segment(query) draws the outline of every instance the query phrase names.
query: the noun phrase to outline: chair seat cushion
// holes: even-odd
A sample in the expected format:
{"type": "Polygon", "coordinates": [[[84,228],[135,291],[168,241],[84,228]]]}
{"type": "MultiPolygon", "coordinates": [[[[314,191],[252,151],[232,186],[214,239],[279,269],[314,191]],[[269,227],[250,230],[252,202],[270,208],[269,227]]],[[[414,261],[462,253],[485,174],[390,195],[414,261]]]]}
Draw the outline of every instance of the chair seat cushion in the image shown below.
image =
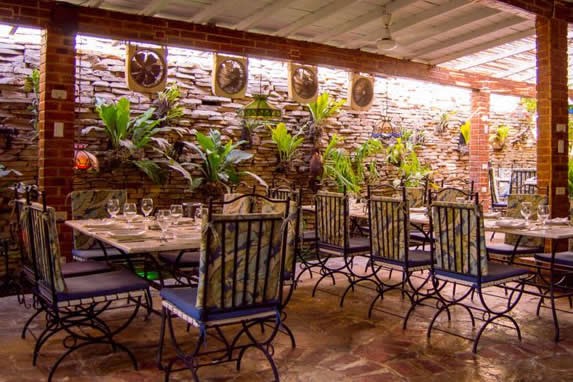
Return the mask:
{"type": "MultiPolygon", "coordinates": [[[[348,244],[348,253],[355,253],[370,252],[370,241],[369,237],[350,237],[348,244]]],[[[321,249],[332,252],[343,253],[345,249],[342,247],[334,246],[324,243],[319,243],[321,249]]]]}
{"type": "Polygon", "coordinates": [[[305,241],[316,241],[317,239],[316,233],[315,230],[307,230],[302,233],[302,240],[305,241]]]}
{"type": "Polygon", "coordinates": [[[410,240],[413,240],[421,242],[427,242],[431,241],[430,235],[417,229],[413,229],[411,230],[410,231],[410,240]]]}
{"type": "Polygon", "coordinates": [[[58,302],[71,300],[88,299],[103,296],[127,293],[135,291],[148,289],[149,285],[147,281],[135,275],[126,269],[102,273],[84,276],[75,277],[65,280],[66,290],[62,292],[58,292],[56,295],[58,302]]]}
{"type": "MultiPolygon", "coordinates": [[[[86,260],[101,261],[106,260],[105,254],[101,248],[95,248],[91,249],[72,249],[72,256],[76,259],[85,261],[86,260]]],[[[124,256],[118,249],[114,248],[105,248],[109,259],[114,258],[119,258],[124,256]]]]}
{"type": "MultiPolygon", "coordinates": [[[[555,254],[555,258],[554,263],[559,265],[568,266],[573,266],[573,252],[560,252],[555,254]]],[[[546,262],[551,262],[552,254],[550,253],[539,253],[534,255],[535,260],[546,262]]]]}
{"type": "Polygon", "coordinates": [[[509,256],[514,254],[519,256],[522,255],[529,255],[544,251],[543,248],[535,247],[531,247],[519,246],[514,250],[515,246],[511,244],[499,243],[491,243],[486,245],[487,251],[492,254],[505,255],[509,256]]]}
{"type": "MultiPolygon", "coordinates": [[[[529,274],[529,270],[497,262],[488,261],[488,274],[481,277],[481,284],[489,284],[494,285],[520,278],[529,274]]],[[[435,269],[436,276],[452,280],[458,280],[474,286],[478,286],[478,277],[470,275],[444,271],[440,269],[435,269]]]]}
{"type": "Polygon", "coordinates": [[[492,208],[506,208],[508,207],[507,202],[496,202],[492,203],[492,208]]]}
{"type": "Polygon", "coordinates": [[[408,261],[405,265],[403,261],[379,257],[375,257],[375,260],[405,267],[412,268],[425,267],[425,266],[429,267],[432,263],[431,254],[429,251],[415,250],[410,250],[408,253],[408,261]]]}
{"type": "MultiPolygon", "coordinates": [[[[197,288],[191,287],[189,288],[163,288],[160,293],[162,299],[168,302],[174,306],[179,310],[197,322],[201,322],[201,310],[196,307],[197,292],[197,288]]],[[[250,315],[254,315],[266,312],[276,311],[278,308],[278,300],[276,306],[255,308],[251,309],[237,309],[226,312],[209,314],[208,321],[214,321],[244,317],[250,315]]]]}
{"type": "Polygon", "coordinates": [[[168,265],[184,267],[190,267],[199,265],[200,256],[200,252],[184,252],[179,258],[180,252],[178,251],[171,251],[167,252],[163,252],[158,255],[159,259],[168,265]]]}
{"type": "Polygon", "coordinates": [[[110,271],[111,269],[109,265],[105,262],[89,261],[84,262],[77,262],[63,263],[61,269],[63,278],[65,278],[82,276],[110,271]]]}

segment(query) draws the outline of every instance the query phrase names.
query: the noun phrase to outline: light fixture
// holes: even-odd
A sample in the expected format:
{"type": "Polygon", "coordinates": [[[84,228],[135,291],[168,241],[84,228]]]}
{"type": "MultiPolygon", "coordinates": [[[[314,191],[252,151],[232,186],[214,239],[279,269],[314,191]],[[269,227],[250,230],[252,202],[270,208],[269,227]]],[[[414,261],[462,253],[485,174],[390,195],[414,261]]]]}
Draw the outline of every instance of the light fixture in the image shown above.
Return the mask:
{"type": "Polygon", "coordinates": [[[388,115],[388,105],[389,99],[388,94],[388,80],[386,80],[386,89],[384,99],[384,108],[382,117],[382,121],[373,129],[371,136],[374,138],[389,139],[389,138],[398,137],[401,135],[399,132],[395,131],[394,127],[391,122],[391,119],[388,115]]]}
{"type": "Polygon", "coordinates": [[[75,143],[74,146],[74,169],[86,171],[92,169],[99,170],[99,163],[96,156],[89,152],[85,150],[88,144],[83,144],[75,143]]]}
{"type": "Polygon", "coordinates": [[[239,111],[239,115],[243,118],[247,120],[271,120],[280,118],[282,114],[281,110],[277,108],[272,105],[267,101],[268,95],[263,94],[262,89],[262,76],[261,74],[260,79],[259,93],[253,94],[253,101],[247,105],[239,111]]]}
{"type": "Polygon", "coordinates": [[[376,41],[377,51],[389,51],[395,49],[397,46],[397,42],[392,38],[390,30],[391,18],[391,14],[387,12],[386,7],[384,7],[382,16],[383,26],[381,38],[376,41]]]}

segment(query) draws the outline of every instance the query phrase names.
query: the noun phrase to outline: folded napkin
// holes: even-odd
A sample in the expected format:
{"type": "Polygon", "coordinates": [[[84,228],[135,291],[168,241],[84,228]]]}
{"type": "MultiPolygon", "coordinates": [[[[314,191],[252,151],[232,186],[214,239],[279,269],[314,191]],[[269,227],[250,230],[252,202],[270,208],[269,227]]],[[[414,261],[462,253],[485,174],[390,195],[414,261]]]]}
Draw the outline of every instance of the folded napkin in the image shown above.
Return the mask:
{"type": "Polygon", "coordinates": [[[569,219],[567,217],[563,217],[559,218],[548,219],[545,224],[552,225],[568,225],[569,223],[569,219]]]}

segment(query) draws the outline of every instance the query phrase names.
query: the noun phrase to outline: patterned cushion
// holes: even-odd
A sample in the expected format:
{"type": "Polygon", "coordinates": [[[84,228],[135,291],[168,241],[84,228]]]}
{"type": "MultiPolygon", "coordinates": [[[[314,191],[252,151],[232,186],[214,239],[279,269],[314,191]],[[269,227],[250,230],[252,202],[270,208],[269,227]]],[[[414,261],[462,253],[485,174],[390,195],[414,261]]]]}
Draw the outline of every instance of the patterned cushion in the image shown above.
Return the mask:
{"type": "Polygon", "coordinates": [[[370,201],[371,221],[370,225],[372,240],[372,252],[373,256],[404,262],[406,258],[406,250],[408,246],[408,238],[406,221],[407,217],[405,212],[408,207],[408,202],[401,199],[403,198],[379,197],[371,197],[370,201]]]}
{"type": "MultiPolygon", "coordinates": [[[[284,272],[292,273],[295,265],[296,235],[296,226],[297,222],[296,219],[298,218],[296,201],[290,199],[289,206],[289,212],[287,229],[287,237],[285,242],[286,248],[285,267],[284,272]]],[[[263,198],[262,199],[261,213],[281,213],[284,217],[285,211],[286,203],[281,203],[280,199],[273,202],[263,198]]]]}
{"type": "MultiPolygon", "coordinates": [[[[506,217],[519,218],[523,218],[521,214],[521,203],[526,201],[531,202],[532,208],[532,213],[530,220],[537,220],[537,206],[540,204],[547,204],[547,197],[543,195],[533,194],[512,194],[508,196],[508,205],[506,213],[506,217]]],[[[544,239],[542,238],[522,237],[519,243],[520,246],[527,247],[540,248],[544,246],[544,239]]],[[[518,235],[506,234],[505,236],[504,243],[514,245],[520,237],[518,235]]]]}
{"type": "Polygon", "coordinates": [[[319,192],[316,196],[316,206],[317,220],[316,222],[319,241],[328,245],[338,247],[344,247],[345,238],[348,239],[348,232],[345,232],[345,226],[349,228],[348,217],[345,213],[348,209],[347,205],[348,201],[344,194],[328,192],[319,192]]]}
{"type": "Polygon", "coordinates": [[[483,217],[480,205],[473,203],[458,203],[437,201],[432,203],[432,214],[435,245],[436,268],[449,272],[464,273],[474,276],[478,276],[478,268],[481,264],[481,275],[485,277],[488,273],[487,251],[485,243],[483,217]]]}
{"type": "Polygon", "coordinates": [[[196,305],[198,309],[216,310],[224,310],[278,299],[281,276],[283,226],[284,218],[282,214],[213,214],[210,222],[205,215],[202,220],[203,232],[201,244],[200,271],[196,305]],[[252,274],[259,266],[257,275],[252,274]]]}
{"type": "MultiPolygon", "coordinates": [[[[120,206],[124,204],[127,198],[126,190],[101,189],[103,190],[86,190],[74,191],[70,194],[71,200],[72,219],[95,219],[104,218],[109,216],[106,209],[106,204],[109,199],[115,198],[119,200],[120,206]]],[[[81,249],[88,249],[93,247],[97,243],[94,239],[75,231],[73,232],[74,248],[81,249]]]]}
{"type": "Polygon", "coordinates": [[[450,187],[446,187],[437,192],[433,194],[432,200],[450,202],[456,202],[460,198],[468,199],[468,194],[462,190],[450,187]]]}
{"type": "Polygon", "coordinates": [[[223,198],[225,202],[238,198],[240,198],[231,202],[223,205],[223,214],[242,214],[249,213],[251,208],[251,199],[248,197],[240,197],[244,195],[240,193],[228,193],[224,194],[223,198]]]}
{"type": "Polygon", "coordinates": [[[423,207],[425,204],[425,188],[421,187],[406,187],[406,196],[409,203],[409,207],[412,208],[423,207]]]}

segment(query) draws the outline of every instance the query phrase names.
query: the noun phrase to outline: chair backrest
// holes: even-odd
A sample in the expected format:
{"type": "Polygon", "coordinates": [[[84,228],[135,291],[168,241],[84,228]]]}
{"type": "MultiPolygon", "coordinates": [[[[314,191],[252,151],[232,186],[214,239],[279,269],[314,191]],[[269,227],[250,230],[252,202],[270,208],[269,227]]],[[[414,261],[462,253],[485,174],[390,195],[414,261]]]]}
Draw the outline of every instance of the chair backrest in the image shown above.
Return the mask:
{"type": "Polygon", "coordinates": [[[349,233],[348,232],[349,225],[348,220],[349,211],[348,198],[345,193],[337,193],[324,191],[320,191],[315,196],[315,225],[317,238],[320,244],[341,248],[347,246],[349,233]]]}
{"type": "MultiPolygon", "coordinates": [[[[97,219],[104,218],[109,216],[106,209],[106,204],[108,200],[115,198],[119,200],[120,206],[126,202],[127,196],[126,190],[116,189],[97,189],[93,190],[82,190],[72,191],[70,195],[71,203],[71,213],[72,219],[97,219]]],[[[88,249],[94,247],[97,242],[93,239],[74,230],[73,237],[74,248],[79,249],[88,249]]]]}
{"type": "Polygon", "coordinates": [[[55,301],[56,292],[63,292],[66,287],[61,271],[61,264],[60,259],[61,255],[56,220],[56,213],[54,208],[46,206],[44,200],[43,204],[37,203],[25,204],[23,207],[23,214],[28,216],[26,227],[29,237],[28,246],[33,259],[33,265],[36,285],[41,295],[55,301]]]}
{"type": "Polygon", "coordinates": [[[481,277],[488,274],[487,253],[485,242],[483,218],[481,207],[477,202],[460,203],[443,201],[433,201],[431,205],[431,224],[433,228],[433,234],[435,241],[433,253],[434,267],[444,271],[481,277]]]}
{"type": "Polygon", "coordinates": [[[13,213],[14,218],[11,222],[11,227],[10,228],[12,237],[14,237],[20,251],[20,260],[26,275],[33,279],[33,270],[31,248],[29,233],[27,228],[29,227],[29,214],[24,208],[25,205],[38,200],[39,192],[36,185],[31,185],[17,184],[14,186],[13,213]]]}
{"type": "Polygon", "coordinates": [[[488,177],[489,187],[491,199],[492,206],[498,203],[500,199],[499,200],[499,195],[496,182],[494,171],[493,167],[489,166],[488,169],[488,177]]]}
{"type": "Polygon", "coordinates": [[[427,202],[427,189],[424,187],[406,187],[405,192],[406,190],[406,198],[408,201],[409,207],[417,208],[418,207],[422,207],[426,206],[427,202]]]}
{"type": "Polygon", "coordinates": [[[243,214],[251,212],[252,200],[251,202],[250,194],[232,193],[227,193],[223,195],[222,214],[243,214]]]}
{"type": "Polygon", "coordinates": [[[371,251],[373,258],[379,258],[407,262],[407,253],[409,245],[409,240],[408,201],[406,197],[404,189],[401,196],[397,197],[373,196],[369,198],[369,212],[371,251]]]}
{"type": "Polygon", "coordinates": [[[430,201],[437,201],[454,202],[464,200],[471,201],[477,199],[477,194],[470,190],[470,191],[453,187],[445,187],[438,190],[430,193],[430,201]]]}
{"type": "Polygon", "coordinates": [[[200,310],[202,320],[208,320],[209,314],[254,309],[265,306],[280,306],[282,285],[282,272],[284,265],[284,250],[283,241],[285,236],[284,215],[280,213],[270,214],[213,214],[210,209],[207,215],[202,218],[203,232],[201,245],[200,268],[196,306],[200,310]]]}
{"type": "MultiPolygon", "coordinates": [[[[510,194],[508,197],[508,204],[505,216],[513,218],[522,218],[521,211],[521,202],[530,202],[532,206],[530,220],[537,220],[537,208],[539,204],[547,204],[547,196],[536,194],[510,194]]],[[[520,241],[518,235],[506,234],[503,242],[514,246],[518,239],[519,241],[519,246],[534,247],[543,247],[544,243],[544,238],[536,238],[524,236],[520,241]]]]}
{"type": "Polygon", "coordinates": [[[517,169],[512,169],[509,190],[509,194],[532,194],[537,192],[536,184],[531,184],[526,181],[536,177],[536,169],[530,168],[515,168],[517,169]]]}

